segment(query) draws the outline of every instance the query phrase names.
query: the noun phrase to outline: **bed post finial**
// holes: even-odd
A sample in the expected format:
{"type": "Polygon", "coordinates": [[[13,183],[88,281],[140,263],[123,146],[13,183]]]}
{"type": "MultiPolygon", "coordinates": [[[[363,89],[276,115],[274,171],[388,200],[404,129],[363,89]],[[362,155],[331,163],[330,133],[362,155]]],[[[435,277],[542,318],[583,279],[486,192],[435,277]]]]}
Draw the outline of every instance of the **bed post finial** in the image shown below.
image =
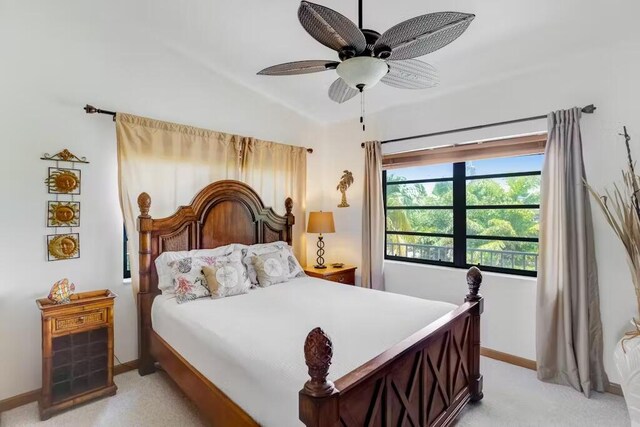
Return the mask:
{"type": "Polygon", "coordinates": [[[287,213],[287,215],[292,213],[293,205],[293,201],[291,197],[287,197],[285,201],[286,215],[287,213]]]}
{"type": "Polygon", "coordinates": [[[148,193],[144,192],[138,196],[137,201],[141,213],[140,217],[149,217],[149,212],[151,204],[151,199],[148,193]]]}
{"type": "Polygon", "coordinates": [[[293,205],[293,201],[291,197],[287,197],[285,200],[285,206],[286,212],[285,216],[287,221],[286,228],[285,239],[288,244],[291,245],[293,244],[293,230],[292,228],[295,223],[295,217],[292,213],[293,205]]]}
{"type": "Polygon", "coordinates": [[[465,296],[465,301],[469,302],[473,302],[482,299],[482,295],[478,293],[482,282],[482,274],[480,270],[476,267],[472,266],[468,271],[466,276],[469,289],[469,293],[465,296]]]}
{"type": "Polygon", "coordinates": [[[333,351],[331,339],[328,336],[321,328],[317,327],[308,334],[305,341],[304,348],[305,360],[311,379],[304,384],[304,391],[309,395],[315,397],[325,397],[331,395],[335,390],[334,384],[327,380],[328,372],[332,361],[333,351]]]}

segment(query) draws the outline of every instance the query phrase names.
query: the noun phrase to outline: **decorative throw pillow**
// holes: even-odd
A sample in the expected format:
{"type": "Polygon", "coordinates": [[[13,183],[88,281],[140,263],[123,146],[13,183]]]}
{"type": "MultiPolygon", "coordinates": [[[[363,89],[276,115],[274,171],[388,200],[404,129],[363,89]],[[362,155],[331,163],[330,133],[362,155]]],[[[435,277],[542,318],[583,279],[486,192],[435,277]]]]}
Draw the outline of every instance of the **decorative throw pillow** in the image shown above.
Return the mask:
{"type": "Polygon", "coordinates": [[[202,270],[207,282],[212,298],[221,298],[229,296],[244,294],[248,292],[252,285],[249,279],[245,268],[241,261],[241,256],[239,251],[230,255],[217,258],[211,266],[204,266],[202,270]]]}
{"type": "Polygon", "coordinates": [[[171,270],[174,287],[174,292],[176,296],[176,301],[180,304],[184,302],[211,296],[205,277],[202,272],[202,268],[213,264],[218,257],[214,256],[204,256],[202,257],[187,257],[168,263],[171,270]]]}
{"type": "Polygon", "coordinates": [[[252,245],[243,250],[243,264],[246,266],[249,277],[253,285],[258,284],[258,280],[255,268],[253,262],[253,258],[258,255],[269,253],[276,251],[280,252],[282,257],[287,261],[288,264],[287,271],[288,269],[287,278],[302,277],[306,276],[302,268],[293,254],[293,249],[285,242],[280,241],[269,243],[252,245]]]}
{"type": "Polygon", "coordinates": [[[155,260],[155,264],[158,277],[158,287],[163,293],[170,294],[174,294],[174,289],[173,272],[170,263],[188,257],[211,256],[223,256],[232,253],[234,249],[240,249],[247,247],[244,245],[237,245],[242,247],[240,248],[236,248],[236,244],[232,244],[212,249],[203,249],[187,251],[170,251],[161,253],[155,260]]]}
{"type": "Polygon", "coordinates": [[[254,256],[252,261],[257,277],[258,282],[261,287],[267,287],[279,283],[288,281],[288,266],[286,258],[283,257],[281,251],[277,250],[277,251],[254,256]]]}
{"type": "Polygon", "coordinates": [[[289,270],[288,274],[288,278],[306,277],[306,274],[297,259],[293,253],[293,249],[290,245],[286,245],[287,252],[288,252],[286,256],[289,270]]]}

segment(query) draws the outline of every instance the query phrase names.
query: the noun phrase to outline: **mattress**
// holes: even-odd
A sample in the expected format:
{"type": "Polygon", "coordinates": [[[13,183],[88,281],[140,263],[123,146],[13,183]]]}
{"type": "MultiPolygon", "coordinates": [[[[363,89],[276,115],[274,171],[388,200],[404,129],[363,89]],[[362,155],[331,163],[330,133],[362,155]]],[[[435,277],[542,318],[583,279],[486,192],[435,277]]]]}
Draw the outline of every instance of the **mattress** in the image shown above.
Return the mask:
{"type": "Polygon", "coordinates": [[[307,334],[318,325],[332,338],[334,349],[334,355],[328,378],[334,381],[348,373],[455,308],[452,304],[348,286],[310,277],[303,277],[269,287],[251,290],[248,294],[218,299],[201,299],[178,305],[172,295],[162,295],[155,298],[152,309],[152,328],[186,360],[235,402],[257,422],[266,427],[302,426],[298,416],[298,392],[309,378],[304,360],[303,345],[307,334]]]}

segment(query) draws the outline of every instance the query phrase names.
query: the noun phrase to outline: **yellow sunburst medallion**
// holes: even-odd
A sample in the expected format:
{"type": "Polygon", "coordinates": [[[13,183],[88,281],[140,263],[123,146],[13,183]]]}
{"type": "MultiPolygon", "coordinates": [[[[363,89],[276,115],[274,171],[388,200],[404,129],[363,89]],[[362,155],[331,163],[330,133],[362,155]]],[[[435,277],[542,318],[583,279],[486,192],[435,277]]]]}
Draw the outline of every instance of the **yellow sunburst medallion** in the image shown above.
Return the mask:
{"type": "Polygon", "coordinates": [[[80,194],[80,170],[76,169],[56,168],[49,168],[49,175],[45,182],[48,185],[49,193],[60,194],[80,194]]]}
{"type": "Polygon", "coordinates": [[[79,258],[79,235],[75,232],[74,234],[52,235],[47,236],[48,242],[48,247],[49,261],[66,259],[79,258]]]}
{"type": "Polygon", "coordinates": [[[48,227],[78,227],[80,224],[80,202],[71,202],[49,201],[48,204],[48,227]]]}

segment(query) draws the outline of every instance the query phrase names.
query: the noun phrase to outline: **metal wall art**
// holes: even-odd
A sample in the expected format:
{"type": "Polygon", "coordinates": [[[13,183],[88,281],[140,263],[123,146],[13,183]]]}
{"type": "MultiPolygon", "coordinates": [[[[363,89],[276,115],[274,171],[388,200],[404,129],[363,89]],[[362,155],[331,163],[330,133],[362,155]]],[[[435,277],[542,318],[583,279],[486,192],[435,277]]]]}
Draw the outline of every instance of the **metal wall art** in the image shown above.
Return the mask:
{"type": "Polygon", "coordinates": [[[342,196],[341,197],[341,203],[337,206],[340,208],[348,207],[351,206],[347,203],[346,194],[347,189],[353,184],[354,180],[352,173],[348,170],[344,170],[341,178],[338,185],[337,184],[336,190],[340,191],[342,196]]]}
{"type": "Polygon", "coordinates": [[[80,227],[80,202],[48,201],[48,214],[47,227],[80,227]]]}
{"type": "Polygon", "coordinates": [[[71,233],[69,234],[56,234],[47,236],[48,261],[62,260],[69,259],[79,258],[80,254],[79,233],[71,233]]]}
{"type": "Polygon", "coordinates": [[[58,168],[50,167],[48,177],[46,180],[47,186],[48,184],[49,193],[54,194],[65,194],[80,195],[81,171],[77,169],[58,168]]]}
{"type": "Polygon", "coordinates": [[[78,157],[67,149],[63,149],[63,150],[53,155],[46,153],[41,158],[42,160],[63,161],[77,163],[89,163],[85,157],[80,158],[78,157]]]}
{"type": "Polygon", "coordinates": [[[47,227],[55,228],[55,234],[47,235],[47,261],[53,261],[73,259],[80,257],[79,233],[73,231],[74,227],[80,227],[80,202],[73,198],[81,193],[81,170],[76,168],[76,164],[85,164],[89,163],[86,158],[77,156],[67,149],[63,150],[53,155],[46,153],[40,159],[55,162],[55,167],[49,167],[47,177],[45,181],[49,194],[55,195],[55,200],[47,200],[47,227]],[[66,230],[57,231],[62,228],[69,228],[66,230]]]}

